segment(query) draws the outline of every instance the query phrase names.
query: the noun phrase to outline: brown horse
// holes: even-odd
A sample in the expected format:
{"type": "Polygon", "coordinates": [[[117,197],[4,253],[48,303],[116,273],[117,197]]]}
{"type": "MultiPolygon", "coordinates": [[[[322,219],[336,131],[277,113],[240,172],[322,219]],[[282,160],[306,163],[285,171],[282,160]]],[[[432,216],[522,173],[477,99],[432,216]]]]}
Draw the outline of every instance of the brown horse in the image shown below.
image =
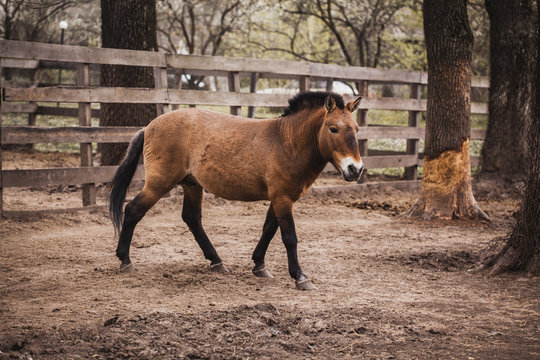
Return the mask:
{"type": "Polygon", "coordinates": [[[120,234],[116,253],[121,262],[121,270],[129,270],[131,266],[129,250],[134,228],[148,210],[177,184],[182,186],[184,194],[182,216],[214,271],[228,272],[201,225],[201,207],[203,189],[225,199],[247,201],[267,200],[271,202],[261,236],[252,256],[255,265],[252,272],[258,277],[273,277],[265,268],[264,258],[269,244],[279,227],[287,253],[289,272],[299,289],[309,290],[316,288],[302,271],[297,258],[297,239],[292,213],[293,204],[303,195],[319,175],[327,163],[331,162],[347,182],[357,180],[363,171],[363,163],[359,153],[356,135],[358,127],[351,114],[359,106],[360,98],[344,105],[342,97],[333,93],[309,92],[300,94],[289,100],[289,106],[280,118],[255,120],[198,109],[182,109],[159,116],[132,138],[125,158],[114,176],[110,198],[110,212],[115,228],[120,234]],[[144,158],[145,186],[126,207],[123,221],[122,204],[142,152],[144,158]]]}

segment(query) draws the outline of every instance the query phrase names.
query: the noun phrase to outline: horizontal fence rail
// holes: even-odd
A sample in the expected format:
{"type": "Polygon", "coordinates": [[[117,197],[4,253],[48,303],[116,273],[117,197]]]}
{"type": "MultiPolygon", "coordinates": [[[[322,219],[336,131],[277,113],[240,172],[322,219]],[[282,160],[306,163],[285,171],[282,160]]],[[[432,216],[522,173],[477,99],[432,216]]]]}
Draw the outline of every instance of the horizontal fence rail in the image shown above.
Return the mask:
{"type": "MultiPolygon", "coordinates": [[[[158,52],[112,49],[0,40],[0,68],[22,69],[33,74],[28,81],[18,79],[2,80],[2,98],[0,114],[18,114],[28,116],[28,126],[0,126],[0,145],[13,145],[49,143],[81,143],[81,166],[76,168],[62,168],[11,170],[2,169],[0,149],[0,214],[3,210],[2,188],[56,185],[83,185],[83,206],[95,204],[95,184],[110,182],[117,166],[93,166],[91,143],[127,143],[140,128],[136,127],[91,127],[91,119],[99,117],[100,109],[91,104],[114,103],[155,103],[160,114],[180,105],[203,106],[227,106],[232,114],[238,114],[240,107],[248,107],[248,117],[253,117],[255,107],[284,108],[293,94],[265,93],[256,87],[259,79],[292,79],[298,82],[298,91],[307,91],[316,82],[331,90],[335,81],[354,83],[363,96],[358,113],[360,151],[367,168],[401,167],[406,169],[403,183],[409,187],[417,178],[416,168],[423,165],[422,154],[418,152],[418,143],[424,139],[425,130],[419,126],[419,114],[426,111],[427,101],[421,98],[421,88],[428,83],[427,73],[423,72],[379,69],[293,61],[171,54],[158,52]],[[137,88],[90,86],[90,73],[100,72],[101,65],[141,66],[154,68],[156,82],[154,88],[137,88]],[[218,91],[172,88],[168,79],[180,75],[223,77],[228,84],[227,89],[218,91]],[[409,126],[373,126],[367,124],[367,113],[372,110],[408,111],[409,115],[409,126]],[[410,98],[386,97],[370,97],[369,86],[379,84],[410,86],[410,98]],[[76,84],[40,84],[36,74],[40,71],[52,71],[76,71],[76,84]],[[405,152],[378,152],[367,148],[367,140],[404,139],[408,144],[405,152]],[[36,126],[36,116],[70,117],[79,118],[79,126],[53,127],[36,126]],[[240,78],[250,80],[249,92],[240,91],[240,78]],[[77,103],[78,107],[59,107],[60,104],[77,103]]],[[[472,102],[471,114],[488,114],[487,103],[472,102]]],[[[487,78],[473,78],[470,85],[475,88],[489,88],[487,78]]],[[[485,130],[471,130],[471,140],[483,140],[485,130]]],[[[144,180],[144,169],[139,165],[134,180],[144,180]]],[[[479,157],[471,157],[471,165],[480,165],[479,157]]],[[[343,95],[347,102],[357,96],[343,95]]]]}

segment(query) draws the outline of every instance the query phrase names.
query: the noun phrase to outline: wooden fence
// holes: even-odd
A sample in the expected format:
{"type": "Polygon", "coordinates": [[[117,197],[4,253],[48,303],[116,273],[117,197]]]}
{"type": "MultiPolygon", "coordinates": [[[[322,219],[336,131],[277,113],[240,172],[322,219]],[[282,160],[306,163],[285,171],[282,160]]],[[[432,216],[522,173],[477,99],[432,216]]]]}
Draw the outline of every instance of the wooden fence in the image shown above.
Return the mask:
{"type": "MultiPolygon", "coordinates": [[[[421,98],[421,88],[427,84],[427,73],[275,60],[199,56],[137,51],[0,40],[0,59],[2,68],[36,68],[43,64],[50,67],[76,67],[77,75],[76,85],[39,87],[35,82],[24,86],[15,82],[3,80],[0,113],[28,113],[30,126],[0,126],[0,144],[73,143],[80,143],[81,167],[19,170],[3,170],[0,152],[0,215],[3,211],[2,188],[53,185],[83,185],[83,206],[96,204],[95,184],[110,182],[117,166],[93,166],[91,143],[111,143],[128,142],[138,129],[131,127],[91,127],[91,118],[98,116],[98,110],[90,108],[92,103],[155,103],[160,114],[177,105],[214,105],[229,106],[231,114],[238,114],[241,106],[248,107],[248,116],[253,116],[255,107],[285,107],[290,94],[257,93],[258,79],[293,79],[298,81],[298,91],[309,90],[311,84],[324,84],[324,88],[331,89],[334,81],[354,82],[363,96],[357,120],[361,128],[357,136],[366,168],[405,167],[405,180],[417,180],[417,167],[423,164],[418,151],[418,141],[424,138],[424,129],[419,127],[419,113],[426,110],[426,100],[421,98]],[[155,75],[155,88],[131,88],[90,86],[90,71],[104,64],[153,67],[155,75]],[[223,77],[227,79],[228,91],[189,90],[168,87],[167,74],[172,71],[197,76],[223,77]],[[376,110],[409,111],[408,127],[380,126],[367,126],[367,111],[376,110]],[[407,139],[406,151],[395,155],[368,156],[367,139],[407,139]],[[374,84],[399,84],[410,86],[410,98],[385,98],[369,97],[369,87],[374,84]],[[35,127],[35,115],[77,116],[79,120],[79,127],[35,127]],[[78,103],[78,109],[71,109],[42,106],[43,103],[78,103]],[[250,92],[240,92],[240,78],[249,78],[250,92]]],[[[487,114],[487,103],[472,103],[472,113],[487,114]]],[[[484,78],[473,78],[472,87],[488,88],[488,81],[484,78]]],[[[483,139],[485,131],[472,131],[471,139],[483,139]]],[[[135,174],[135,179],[143,180],[143,168],[135,174]]],[[[472,157],[472,165],[478,165],[480,159],[472,157]]],[[[348,102],[354,96],[345,96],[348,102]]]]}

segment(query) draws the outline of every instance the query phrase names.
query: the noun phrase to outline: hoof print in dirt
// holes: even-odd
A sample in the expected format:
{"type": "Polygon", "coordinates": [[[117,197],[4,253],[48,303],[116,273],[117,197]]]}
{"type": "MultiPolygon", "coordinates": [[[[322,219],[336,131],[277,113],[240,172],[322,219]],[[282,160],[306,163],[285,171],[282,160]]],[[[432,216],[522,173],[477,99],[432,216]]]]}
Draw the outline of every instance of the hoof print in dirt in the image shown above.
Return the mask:
{"type": "Polygon", "coordinates": [[[217,273],[225,274],[229,274],[230,272],[223,263],[218,263],[220,264],[214,264],[210,265],[210,270],[217,273]]]}

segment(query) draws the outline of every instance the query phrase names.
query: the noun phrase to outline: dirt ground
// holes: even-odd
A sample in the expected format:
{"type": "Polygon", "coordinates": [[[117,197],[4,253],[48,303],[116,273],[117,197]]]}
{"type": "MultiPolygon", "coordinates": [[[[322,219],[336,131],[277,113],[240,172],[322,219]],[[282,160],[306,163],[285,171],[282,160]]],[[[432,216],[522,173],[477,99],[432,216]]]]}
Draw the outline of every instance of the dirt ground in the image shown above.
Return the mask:
{"type": "MultiPolygon", "coordinates": [[[[260,234],[268,203],[231,202],[206,195],[202,223],[231,274],[213,274],[185,224],[180,219],[182,197],[174,196],[161,200],[136,228],[131,254],[137,272],[120,274],[114,252],[117,243],[104,207],[70,214],[49,213],[36,217],[0,219],[0,359],[335,359],[540,359],[539,315],[539,278],[514,275],[491,277],[474,270],[486,255],[495,251],[510,228],[517,203],[512,196],[487,197],[477,194],[480,206],[494,219],[491,223],[459,221],[445,222],[414,221],[397,215],[411,207],[417,194],[392,190],[307,196],[295,205],[300,264],[319,289],[310,293],[297,290],[288,275],[285,249],[278,235],[270,244],[266,264],[276,279],[258,279],[251,274],[251,255],[260,234]]],[[[57,188],[10,190],[6,202],[14,209],[31,209],[39,200],[51,209],[81,202],[77,189],[57,188]]],[[[100,203],[106,192],[100,188],[100,203]]]]}

